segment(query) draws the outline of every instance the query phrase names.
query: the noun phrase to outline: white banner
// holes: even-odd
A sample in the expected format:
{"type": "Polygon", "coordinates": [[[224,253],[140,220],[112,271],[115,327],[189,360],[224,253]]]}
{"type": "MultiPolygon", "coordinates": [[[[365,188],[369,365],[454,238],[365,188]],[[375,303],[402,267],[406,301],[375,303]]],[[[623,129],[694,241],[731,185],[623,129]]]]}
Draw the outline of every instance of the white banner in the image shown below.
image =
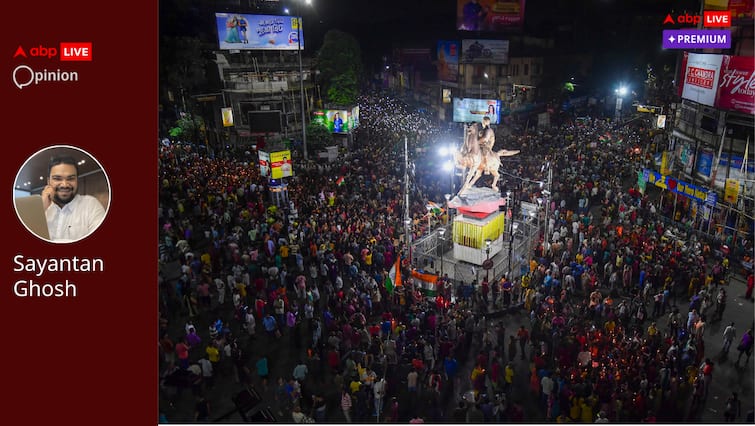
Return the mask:
{"type": "Polygon", "coordinates": [[[714,106],[715,99],[720,77],[722,60],[722,55],[710,54],[701,54],[689,53],[686,66],[683,76],[683,85],[682,97],[709,106],[714,106]]]}

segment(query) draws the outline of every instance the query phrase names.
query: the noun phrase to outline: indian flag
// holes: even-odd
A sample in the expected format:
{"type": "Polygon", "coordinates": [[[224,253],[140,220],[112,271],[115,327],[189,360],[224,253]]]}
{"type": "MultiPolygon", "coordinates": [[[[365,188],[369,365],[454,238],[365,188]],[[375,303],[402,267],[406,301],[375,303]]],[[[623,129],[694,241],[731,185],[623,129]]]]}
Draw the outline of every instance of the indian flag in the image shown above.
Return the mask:
{"type": "Polygon", "coordinates": [[[341,176],[336,180],[336,184],[339,186],[343,185],[345,178],[345,176],[341,176]]]}
{"type": "Polygon", "coordinates": [[[434,215],[438,215],[442,213],[443,211],[442,207],[435,203],[431,201],[429,201],[426,206],[427,210],[432,214],[434,215]]]}
{"type": "Polygon", "coordinates": [[[396,255],[396,260],[389,273],[385,280],[385,287],[389,294],[393,293],[394,288],[402,286],[402,283],[400,269],[400,255],[396,255]]]}
{"type": "Polygon", "coordinates": [[[438,276],[431,274],[421,273],[415,270],[412,270],[411,274],[417,286],[419,286],[420,291],[426,296],[432,297],[436,296],[437,290],[437,286],[438,276]]]}

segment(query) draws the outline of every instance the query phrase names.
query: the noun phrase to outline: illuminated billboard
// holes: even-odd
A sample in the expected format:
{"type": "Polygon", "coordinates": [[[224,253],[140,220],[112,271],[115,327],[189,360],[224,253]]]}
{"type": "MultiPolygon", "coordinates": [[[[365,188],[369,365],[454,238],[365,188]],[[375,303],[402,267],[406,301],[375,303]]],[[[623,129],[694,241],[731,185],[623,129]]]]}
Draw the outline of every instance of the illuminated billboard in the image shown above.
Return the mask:
{"type": "Polygon", "coordinates": [[[680,93],[682,98],[726,110],[736,111],[748,114],[755,114],[755,96],[749,83],[755,79],[755,65],[751,57],[710,54],[700,54],[684,52],[682,59],[680,93]]]}
{"type": "Polygon", "coordinates": [[[347,110],[329,110],[321,109],[313,112],[312,122],[317,123],[328,128],[331,133],[348,133],[357,127],[359,119],[359,107],[354,107],[351,111],[347,110]]]}
{"type": "Polygon", "coordinates": [[[453,98],[453,122],[482,122],[483,117],[487,116],[491,119],[491,124],[499,124],[501,115],[501,100],[474,99],[468,98],[453,98]]]}
{"type": "Polygon", "coordinates": [[[272,179],[277,179],[294,176],[293,175],[291,156],[290,150],[286,150],[282,151],[272,152],[269,155],[270,160],[271,176],[272,179]]]}
{"type": "Polygon", "coordinates": [[[458,70],[460,47],[460,43],[457,41],[451,41],[439,40],[437,47],[437,57],[438,79],[443,81],[456,82],[458,78],[458,70]]]}
{"type": "Polygon", "coordinates": [[[460,59],[462,63],[506,64],[508,63],[509,49],[509,40],[492,40],[470,39],[464,39],[462,42],[462,55],[460,59]]]}
{"type": "Polygon", "coordinates": [[[297,50],[304,47],[303,28],[299,28],[300,18],[291,16],[265,15],[257,15],[234,13],[215,13],[219,49],[260,50],[297,50]]]}
{"type": "Polygon", "coordinates": [[[719,77],[721,72],[722,55],[710,54],[698,54],[690,53],[686,55],[687,61],[683,73],[682,83],[683,85],[681,97],[690,100],[709,106],[714,106],[719,77]]]}
{"type": "Polygon", "coordinates": [[[225,127],[229,127],[234,126],[233,113],[233,111],[231,107],[225,107],[221,108],[221,113],[223,125],[225,127]]]}
{"type": "Polygon", "coordinates": [[[476,31],[499,32],[515,29],[520,29],[523,25],[526,0],[457,0],[457,20],[456,29],[463,31],[476,31]]]}
{"type": "Polygon", "coordinates": [[[268,152],[262,151],[258,151],[258,160],[260,171],[261,177],[270,177],[270,156],[268,152]]]}

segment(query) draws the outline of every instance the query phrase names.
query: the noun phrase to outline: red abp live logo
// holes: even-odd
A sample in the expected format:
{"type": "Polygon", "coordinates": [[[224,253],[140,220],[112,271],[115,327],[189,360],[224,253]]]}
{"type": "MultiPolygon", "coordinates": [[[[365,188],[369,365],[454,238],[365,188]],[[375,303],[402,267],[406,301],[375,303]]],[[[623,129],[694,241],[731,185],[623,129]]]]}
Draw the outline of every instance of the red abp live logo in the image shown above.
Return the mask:
{"type": "Polygon", "coordinates": [[[20,44],[14,54],[13,58],[20,57],[26,58],[31,57],[39,57],[51,59],[59,55],[59,61],[92,61],[92,42],[61,42],[59,48],[52,46],[37,46],[29,48],[28,52],[20,44]]]}
{"type": "Polygon", "coordinates": [[[675,20],[671,14],[667,15],[663,22],[664,25],[671,24],[686,24],[697,25],[702,21],[704,27],[712,28],[715,27],[731,27],[731,11],[705,11],[702,17],[699,15],[691,15],[686,13],[683,15],[678,15],[675,20]]]}

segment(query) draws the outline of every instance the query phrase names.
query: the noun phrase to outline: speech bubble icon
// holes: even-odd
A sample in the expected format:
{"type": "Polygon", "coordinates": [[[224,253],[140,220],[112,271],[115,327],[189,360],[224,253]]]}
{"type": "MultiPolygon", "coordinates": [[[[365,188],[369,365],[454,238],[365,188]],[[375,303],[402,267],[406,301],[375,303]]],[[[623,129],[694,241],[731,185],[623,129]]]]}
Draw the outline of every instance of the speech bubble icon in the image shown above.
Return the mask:
{"type": "Polygon", "coordinates": [[[34,72],[31,68],[25,65],[19,65],[14,69],[13,74],[13,81],[16,86],[20,89],[27,86],[31,85],[33,80],[33,76],[34,72]],[[19,72],[24,70],[29,72],[28,79],[24,84],[19,78],[19,72]]]}

